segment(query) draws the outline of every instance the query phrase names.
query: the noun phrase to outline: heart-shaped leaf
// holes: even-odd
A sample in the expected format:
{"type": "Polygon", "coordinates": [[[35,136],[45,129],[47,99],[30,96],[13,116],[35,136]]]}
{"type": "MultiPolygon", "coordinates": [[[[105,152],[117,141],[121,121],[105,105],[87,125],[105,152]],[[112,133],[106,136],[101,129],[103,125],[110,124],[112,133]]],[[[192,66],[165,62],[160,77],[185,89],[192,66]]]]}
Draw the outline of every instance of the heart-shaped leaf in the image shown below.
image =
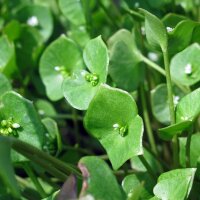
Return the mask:
{"type": "Polygon", "coordinates": [[[64,15],[72,24],[77,25],[82,25],[86,23],[86,22],[83,10],[81,3],[81,1],[67,0],[59,0],[59,6],[61,10],[64,15]]]}
{"type": "MultiPolygon", "coordinates": [[[[1,123],[1,132],[5,135],[12,135],[16,136],[20,140],[24,141],[42,150],[42,146],[44,141],[44,137],[45,131],[36,111],[33,106],[32,102],[31,102],[24,98],[20,95],[16,93],[11,91],[4,94],[1,99],[0,117],[1,123]]],[[[12,159],[14,162],[18,162],[26,160],[23,156],[20,155],[13,151],[12,154],[12,159]]]]}
{"type": "Polygon", "coordinates": [[[124,200],[125,196],[122,192],[120,187],[118,184],[116,179],[111,170],[106,163],[102,160],[94,156],[86,156],[88,157],[83,157],[79,162],[78,166],[82,172],[84,180],[81,193],[80,195],[83,199],[87,199],[86,196],[87,196],[89,200],[89,196],[90,196],[94,197],[92,199],[114,200],[124,200]]]}
{"type": "Polygon", "coordinates": [[[199,44],[195,43],[193,44],[174,56],[171,62],[170,67],[171,74],[173,79],[177,81],[179,83],[183,85],[190,86],[200,81],[200,75],[199,77],[200,71],[200,67],[199,69],[200,61],[198,58],[198,57],[200,53],[200,48],[199,44]],[[178,73],[178,77],[177,75],[178,73]]]}
{"type": "Polygon", "coordinates": [[[176,121],[179,122],[190,120],[188,121],[194,121],[195,118],[199,116],[200,112],[200,100],[199,102],[200,96],[200,88],[198,88],[181,99],[181,100],[178,104],[176,108],[176,121]]]}
{"type": "Polygon", "coordinates": [[[144,69],[140,64],[142,59],[141,58],[140,53],[136,46],[134,39],[134,35],[132,34],[128,31],[124,29],[121,29],[116,33],[109,39],[108,43],[110,47],[110,56],[109,73],[114,82],[118,85],[117,86],[123,89],[128,91],[132,91],[138,88],[138,86],[143,79],[144,75],[144,69]]]}
{"type": "Polygon", "coordinates": [[[196,170],[195,168],[186,168],[184,169],[178,169],[167,172],[160,175],[158,179],[158,182],[154,188],[153,191],[155,195],[156,196],[161,199],[164,199],[183,200],[187,198],[189,194],[192,187],[194,177],[196,170]]]}
{"type": "Polygon", "coordinates": [[[88,42],[84,50],[83,55],[84,61],[86,65],[89,72],[82,70],[75,73],[70,77],[65,79],[63,85],[63,92],[65,97],[70,104],[71,105],[75,108],[81,110],[86,110],[88,107],[90,102],[96,93],[98,89],[100,84],[106,82],[108,66],[109,61],[107,48],[100,36],[98,37],[93,39],[88,42]]]}
{"type": "Polygon", "coordinates": [[[72,75],[75,70],[83,68],[82,58],[81,53],[77,45],[70,39],[69,39],[63,35],[57,39],[50,44],[45,51],[42,56],[40,62],[40,74],[44,84],[46,88],[47,95],[51,100],[56,101],[62,98],[63,97],[62,86],[63,81],[66,76],[72,75]]]}
{"type": "Polygon", "coordinates": [[[114,169],[118,169],[122,165],[129,159],[134,156],[139,155],[143,153],[142,145],[143,127],[143,122],[141,118],[137,115],[137,107],[135,102],[129,94],[124,91],[117,89],[115,89],[105,85],[102,85],[93,99],[90,104],[88,110],[84,119],[84,123],[86,128],[93,136],[97,138],[106,150],[111,161],[112,165],[114,169]]]}
{"type": "Polygon", "coordinates": [[[154,15],[143,9],[140,9],[141,12],[144,13],[145,17],[145,30],[147,39],[150,45],[155,48],[160,48],[163,50],[161,51],[166,51],[167,47],[168,39],[166,29],[162,22],[154,15]]]}
{"type": "Polygon", "coordinates": [[[5,75],[4,77],[4,75],[0,73],[0,96],[1,96],[8,91],[12,90],[12,87],[9,81],[6,77],[5,75]]]}

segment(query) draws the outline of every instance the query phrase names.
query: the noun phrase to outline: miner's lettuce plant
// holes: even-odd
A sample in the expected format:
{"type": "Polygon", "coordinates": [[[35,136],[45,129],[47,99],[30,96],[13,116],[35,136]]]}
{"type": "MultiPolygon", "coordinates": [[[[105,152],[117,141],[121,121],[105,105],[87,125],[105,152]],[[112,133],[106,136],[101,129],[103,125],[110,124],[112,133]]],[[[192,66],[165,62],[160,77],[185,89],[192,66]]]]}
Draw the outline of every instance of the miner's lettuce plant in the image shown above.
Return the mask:
{"type": "Polygon", "coordinates": [[[128,1],[83,0],[79,1],[69,0],[48,1],[32,0],[22,0],[16,1],[1,0],[0,5],[0,165],[0,199],[23,200],[85,199],[118,200],[198,200],[200,191],[200,100],[200,38],[200,3],[196,1],[178,0],[128,1]]]}

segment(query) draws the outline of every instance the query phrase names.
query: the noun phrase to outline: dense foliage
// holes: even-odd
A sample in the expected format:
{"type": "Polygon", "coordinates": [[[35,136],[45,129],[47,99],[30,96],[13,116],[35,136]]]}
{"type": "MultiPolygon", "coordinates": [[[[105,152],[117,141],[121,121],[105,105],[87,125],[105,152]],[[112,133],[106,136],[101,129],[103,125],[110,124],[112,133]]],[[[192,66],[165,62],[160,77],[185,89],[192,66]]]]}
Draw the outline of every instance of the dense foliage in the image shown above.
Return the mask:
{"type": "Polygon", "coordinates": [[[48,200],[70,200],[74,199],[91,200],[200,200],[200,82],[200,0],[77,0],[0,0],[0,200],[35,200],[39,199],[48,200]]]}

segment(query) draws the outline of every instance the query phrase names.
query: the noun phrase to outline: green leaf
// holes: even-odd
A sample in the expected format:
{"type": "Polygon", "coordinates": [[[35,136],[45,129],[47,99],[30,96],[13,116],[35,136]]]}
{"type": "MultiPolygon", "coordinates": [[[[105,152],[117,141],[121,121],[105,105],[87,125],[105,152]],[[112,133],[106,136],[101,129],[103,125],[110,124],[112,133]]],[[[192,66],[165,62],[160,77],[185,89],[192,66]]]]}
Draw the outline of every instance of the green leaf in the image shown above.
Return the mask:
{"type": "Polygon", "coordinates": [[[53,19],[50,11],[48,8],[48,7],[37,5],[29,5],[24,7],[17,12],[16,16],[19,21],[37,29],[40,33],[45,41],[50,37],[53,31],[53,19]]]}
{"type": "Polygon", "coordinates": [[[152,192],[154,184],[154,183],[151,178],[148,174],[149,173],[139,173],[135,174],[129,175],[124,178],[122,182],[122,186],[128,197],[128,200],[135,200],[135,194],[137,194],[139,200],[146,199],[148,199],[152,197],[153,196],[152,192]],[[138,190],[139,188],[139,192],[138,190]]]}
{"type": "MultiPolygon", "coordinates": [[[[44,135],[45,131],[36,111],[33,106],[32,102],[24,98],[20,95],[14,92],[7,92],[2,96],[1,101],[0,116],[0,120],[11,120],[13,124],[14,123],[16,123],[20,126],[17,128],[12,128],[12,133],[10,134],[15,136],[19,138],[18,139],[28,143],[42,150],[42,146],[44,141],[44,135]]],[[[12,154],[12,159],[14,162],[18,162],[26,160],[27,159],[13,151],[12,154]]]]}
{"type": "MultiPolygon", "coordinates": [[[[151,102],[152,110],[153,114],[158,121],[164,124],[169,125],[170,123],[170,118],[168,101],[167,86],[166,84],[159,84],[161,85],[157,85],[152,91],[151,89],[151,102]]],[[[173,88],[174,94],[174,105],[176,106],[181,98],[184,96],[183,92],[178,88],[174,86],[173,88]]]]}
{"type": "Polygon", "coordinates": [[[41,200],[57,200],[58,194],[59,194],[59,190],[55,192],[51,195],[41,200]]]}
{"type": "Polygon", "coordinates": [[[154,15],[143,9],[139,9],[143,14],[144,12],[145,18],[145,30],[147,39],[150,45],[155,48],[159,48],[159,47],[163,50],[161,51],[166,51],[167,47],[168,39],[166,29],[162,22],[154,15]]]}
{"type": "Polygon", "coordinates": [[[6,77],[5,75],[4,77],[4,75],[0,73],[0,96],[1,96],[8,91],[12,90],[12,87],[9,81],[6,77]]]}
{"type": "Polygon", "coordinates": [[[185,130],[189,128],[193,122],[191,121],[182,121],[184,122],[177,123],[164,128],[159,129],[159,137],[163,139],[164,140],[171,140],[175,135],[179,135],[185,130]]]}
{"type": "Polygon", "coordinates": [[[170,69],[172,77],[175,80],[179,83],[183,85],[190,86],[200,81],[200,75],[199,77],[200,72],[199,65],[200,65],[200,61],[198,58],[198,57],[200,53],[200,48],[199,44],[195,43],[185,49],[181,52],[175,55],[172,60],[170,65],[170,69]],[[178,77],[177,75],[178,73],[178,77]]]}
{"type": "Polygon", "coordinates": [[[62,86],[63,81],[66,76],[72,75],[75,70],[80,69],[83,67],[82,59],[81,57],[81,53],[76,44],[70,39],[62,35],[57,39],[50,44],[44,52],[40,60],[40,75],[44,84],[46,88],[47,95],[51,100],[56,101],[62,98],[63,97],[62,86]]]}
{"type": "MultiPolygon", "coordinates": [[[[197,167],[197,163],[199,158],[200,158],[200,133],[195,133],[197,134],[193,134],[191,138],[190,149],[190,162],[192,167],[197,167]]],[[[179,138],[179,144],[180,148],[179,155],[180,163],[182,167],[186,167],[186,144],[187,138],[179,138]]]]}
{"type": "Polygon", "coordinates": [[[158,182],[154,188],[153,191],[155,195],[156,196],[161,199],[164,199],[183,200],[187,198],[189,194],[192,187],[194,177],[196,169],[194,168],[187,168],[183,169],[180,169],[172,170],[168,172],[161,174],[158,179],[158,182]]]}
{"type": "Polygon", "coordinates": [[[67,0],[59,0],[59,6],[61,10],[64,15],[72,24],[77,25],[82,25],[86,23],[86,22],[82,6],[81,1],[67,0]]]}
{"type": "Polygon", "coordinates": [[[139,51],[136,46],[134,39],[134,35],[128,31],[124,29],[122,29],[117,32],[109,39],[108,43],[110,47],[110,54],[109,75],[110,73],[112,79],[117,85],[119,87],[125,90],[129,91],[133,91],[138,88],[139,84],[143,80],[144,76],[144,68],[140,65],[141,61],[141,56],[139,51]]]}
{"type": "Polygon", "coordinates": [[[177,53],[178,52],[182,51],[184,49],[190,44],[194,28],[198,25],[198,23],[190,20],[185,20],[178,23],[175,28],[174,27],[171,27],[169,28],[174,28],[171,32],[169,32],[168,37],[169,35],[168,45],[168,49],[169,53],[173,55],[177,53]]]}
{"type": "Polygon", "coordinates": [[[9,41],[7,37],[3,35],[3,36],[0,37],[0,72],[5,74],[9,76],[14,73],[16,69],[15,60],[15,54],[14,45],[13,43],[9,41]]]}
{"type": "Polygon", "coordinates": [[[90,104],[84,120],[85,127],[88,132],[92,135],[97,138],[106,150],[110,160],[114,169],[117,169],[125,163],[129,159],[134,156],[139,155],[143,153],[142,145],[143,125],[142,119],[137,115],[137,107],[135,102],[129,94],[124,91],[117,89],[112,88],[106,85],[102,85],[93,99],[90,104]]]}
{"type": "Polygon", "coordinates": [[[75,73],[70,77],[65,79],[63,85],[63,92],[66,99],[69,103],[71,105],[75,108],[81,110],[86,110],[88,107],[91,100],[92,100],[98,89],[100,84],[106,82],[108,66],[109,59],[108,56],[108,52],[106,46],[102,40],[100,36],[89,41],[86,46],[83,52],[83,57],[86,65],[89,72],[82,70],[75,73]],[[87,80],[87,76],[91,76],[93,80],[87,80]],[[93,78],[97,78],[94,81],[93,78]]]}
{"type": "Polygon", "coordinates": [[[84,179],[82,190],[80,196],[82,198],[91,196],[95,199],[112,200],[124,200],[125,198],[123,194],[119,185],[118,184],[116,179],[111,170],[106,163],[102,160],[94,156],[86,156],[88,157],[83,157],[79,162],[78,166],[82,172],[84,179]]]}
{"type": "Polygon", "coordinates": [[[200,88],[197,89],[187,95],[183,98],[181,100],[178,104],[176,108],[176,121],[179,122],[190,120],[188,121],[194,121],[194,119],[198,117],[200,113],[200,100],[199,102],[200,96],[200,88]]]}
{"type": "Polygon", "coordinates": [[[17,182],[15,178],[14,169],[13,169],[10,156],[11,148],[12,143],[11,142],[8,138],[0,136],[0,177],[4,183],[5,185],[9,190],[9,192],[11,192],[13,196],[19,198],[20,196],[19,188],[17,184],[17,182]]]}

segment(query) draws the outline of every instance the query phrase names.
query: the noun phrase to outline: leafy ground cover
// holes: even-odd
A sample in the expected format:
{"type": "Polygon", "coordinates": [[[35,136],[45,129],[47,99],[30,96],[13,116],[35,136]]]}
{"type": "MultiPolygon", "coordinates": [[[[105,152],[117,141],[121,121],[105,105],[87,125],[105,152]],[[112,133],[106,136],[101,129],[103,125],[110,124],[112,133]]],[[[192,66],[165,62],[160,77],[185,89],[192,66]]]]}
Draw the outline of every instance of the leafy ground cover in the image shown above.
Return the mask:
{"type": "Polygon", "coordinates": [[[0,200],[7,200],[76,200],[200,200],[200,87],[200,1],[176,0],[115,0],[110,1],[102,0],[18,0],[14,1],[0,0],[0,200]]]}

